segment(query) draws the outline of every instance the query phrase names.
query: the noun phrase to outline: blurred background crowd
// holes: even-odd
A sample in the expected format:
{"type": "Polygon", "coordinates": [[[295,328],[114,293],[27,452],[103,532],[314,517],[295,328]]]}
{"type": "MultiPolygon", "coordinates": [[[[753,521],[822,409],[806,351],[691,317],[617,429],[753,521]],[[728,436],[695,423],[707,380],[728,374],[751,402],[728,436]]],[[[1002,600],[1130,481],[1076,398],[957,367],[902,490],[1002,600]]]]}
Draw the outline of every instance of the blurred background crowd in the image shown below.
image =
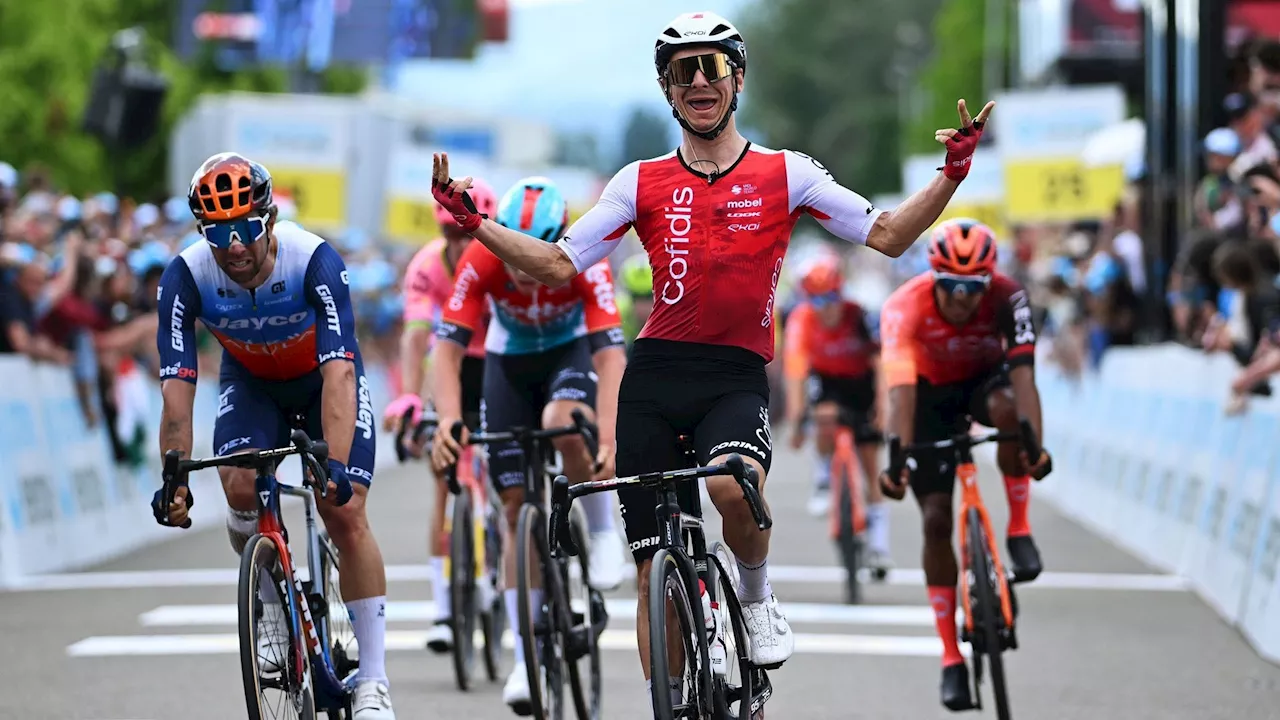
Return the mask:
{"type": "MultiPolygon", "coordinates": [[[[400,276],[414,250],[438,235],[429,188],[430,153],[441,149],[500,191],[522,176],[545,173],[562,186],[575,217],[590,206],[611,174],[629,161],[668,153],[679,138],[649,69],[653,30],[689,5],[671,0],[625,5],[601,0],[517,0],[333,3],[328,14],[307,9],[323,3],[234,0],[103,0],[94,17],[64,19],[70,0],[33,4],[0,23],[1,133],[9,139],[0,157],[0,351],[71,368],[87,424],[106,428],[121,462],[139,461],[147,385],[155,381],[155,285],[167,261],[198,238],[184,200],[190,174],[208,154],[233,149],[264,163],[275,175],[282,215],[331,241],[349,263],[363,353],[394,376],[401,308],[400,276]],[[574,77],[580,57],[607,57],[621,70],[615,82],[582,84],[574,77]],[[544,38],[575,23],[608,30],[549,45],[544,38]],[[66,53],[67,37],[85,52],[66,53]]],[[[764,145],[800,149],[822,160],[840,181],[888,209],[934,174],[940,155],[932,130],[954,124],[954,99],[1000,102],[969,177],[943,218],[971,215],[991,225],[1001,238],[1001,267],[1030,287],[1050,358],[1073,375],[1092,371],[1111,347],[1169,341],[1233,355],[1244,369],[1239,394],[1266,393],[1272,325],[1280,319],[1280,3],[1262,0],[1143,3],[1121,0],[901,0],[870,21],[858,4],[806,0],[707,0],[706,8],[736,19],[753,55],[738,122],[750,138],[764,145]]],[[[798,226],[779,294],[783,309],[793,304],[795,279],[815,252],[835,252],[847,258],[848,294],[874,311],[896,285],[927,267],[922,243],[896,261],[836,243],[807,219],[798,226]]],[[[217,371],[217,344],[202,333],[202,375],[217,371]]],[[[634,237],[612,259],[616,269],[639,249],[634,237]]]]}

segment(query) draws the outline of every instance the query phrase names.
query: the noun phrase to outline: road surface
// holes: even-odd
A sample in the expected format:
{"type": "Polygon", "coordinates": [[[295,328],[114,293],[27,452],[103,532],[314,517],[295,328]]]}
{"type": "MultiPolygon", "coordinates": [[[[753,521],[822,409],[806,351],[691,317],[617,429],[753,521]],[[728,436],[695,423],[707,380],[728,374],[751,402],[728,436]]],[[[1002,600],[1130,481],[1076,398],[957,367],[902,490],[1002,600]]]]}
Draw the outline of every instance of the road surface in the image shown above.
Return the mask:
{"type": "MultiPolygon", "coordinates": [[[[244,715],[235,626],[236,561],[221,526],[181,532],[179,539],[86,571],[36,579],[24,590],[0,593],[0,624],[10,648],[1,661],[0,718],[111,720],[226,720],[244,715]]],[[[1048,570],[1034,585],[1021,587],[1020,650],[1006,660],[1014,715],[1021,720],[1256,720],[1280,717],[1280,669],[1259,659],[1244,641],[1175,578],[1161,575],[1033,500],[1032,521],[1048,570]]],[[[780,448],[767,492],[776,516],[770,576],[797,635],[797,654],[772,676],[777,693],[766,707],[768,718],[926,720],[953,717],[937,704],[939,647],[919,569],[919,514],[911,501],[895,505],[892,518],[895,571],[884,585],[869,587],[865,607],[840,606],[841,580],[824,524],[806,516],[807,457],[780,448]]],[[[424,568],[425,469],[417,466],[384,471],[376,478],[370,506],[372,523],[389,567],[389,675],[398,719],[513,717],[500,701],[500,684],[483,683],[468,695],[455,690],[448,660],[422,651],[430,595],[424,568]]],[[[605,661],[605,719],[644,720],[649,705],[634,649],[633,616],[614,613],[605,661]]],[[[997,478],[984,486],[999,528],[1003,528],[1004,495],[997,478]]],[[[635,603],[631,583],[611,595],[615,610],[635,603]]]]}

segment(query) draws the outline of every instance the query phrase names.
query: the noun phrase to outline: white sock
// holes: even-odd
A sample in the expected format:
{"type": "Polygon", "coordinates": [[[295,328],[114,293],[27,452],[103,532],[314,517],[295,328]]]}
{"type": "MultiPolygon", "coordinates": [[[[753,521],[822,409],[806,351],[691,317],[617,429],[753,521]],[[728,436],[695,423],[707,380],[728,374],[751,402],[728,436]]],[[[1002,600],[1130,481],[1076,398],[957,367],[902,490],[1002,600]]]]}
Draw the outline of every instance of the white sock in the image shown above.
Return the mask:
{"type": "Polygon", "coordinates": [[[358,676],[360,680],[375,680],[387,683],[385,668],[385,641],[386,619],[385,614],[386,596],[378,596],[346,602],[359,650],[359,665],[358,676]]]}
{"type": "MultiPolygon", "coordinates": [[[[527,662],[524,653],[522,639],[519,633],[520,627],[520,620],[517,589],[505,589],[504,596],[509,626],[514,640],[514,658],[516,663],[522,663],[527,662]]],[[[541,617],[541,605],[543,594],[542,589],[530,589],[530,603],[534,610],[535,621],[541,617]]]]}
{"type": "Polygon", "coordinates": [[[871,549],[882,554],[889,555],[889,506],[883,501],[873,503],[869,503],[867,509],[868,535],[868,543],[871,549]]]}
{"type": "Polygon", "coordinates": [[[760,562],[756,567],[745,565],[741,559],[736,560],[739,569],[740,583],[738,590],[739,600],[745,603],[758,602],[767,599],[773,594],[767,576],[767,559],[760,562]]]}
{"type": "Polygon", "coordinates": [[[607,492],[600,492],[581,497],[577,501],[583,509],[589,533],[595,533],[613,530],[615,526],[612,501],[613,493],[607,492]]]}
{"type": "Polygon", "coordinates": [[[830,485],[830,477],[831,455],[819,453],[815,443],[812,447],[813,480],[815,489],[822,490],[827,490],[830,485]]]}
{"type": "Polygon", "coordinates": [[[451,612],[451,603],[450,586],[445,574],[445,557],[431,557],[429,562],[433,601],[436,608],[435,616],[437,620],[449,619],[451,612]]]}

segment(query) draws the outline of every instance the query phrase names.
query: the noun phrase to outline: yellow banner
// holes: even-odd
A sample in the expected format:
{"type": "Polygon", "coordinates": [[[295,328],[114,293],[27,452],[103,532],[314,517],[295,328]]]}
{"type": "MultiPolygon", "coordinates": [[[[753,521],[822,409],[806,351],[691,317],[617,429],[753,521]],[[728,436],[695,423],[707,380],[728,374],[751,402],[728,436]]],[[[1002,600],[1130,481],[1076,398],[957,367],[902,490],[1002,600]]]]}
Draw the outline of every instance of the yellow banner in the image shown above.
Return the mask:
{"type": "Polygon", "coordinates": [[[1123,191],[1124,179],[1122,166],[1086,167],[1080,160],[1073,158],[1010,161],[1005,164],[1005,176],[1007,215],[1010,222],[1031,221],[1064,221],[1100,219],[1111,215],[1123,191]]]}
{"type": "Polygon", "coordinates": [[[346,225],[346,212],[345,175],[340,171],[305,169],[282,169],[273,167],[271,171],[273,188],[286,192],[291,196],[297,212],[297,222],[305,227],[340,229],[346,225]]]}
{"type": "Polygon", "coordinates": [[[1003,207],[998,203],[953,203],[946,207],[935,225],[944,221],[956,218],[970,218],[978,221],[990,227],[1000,241],[1004,241],[1008,239],[1003,207]]]}
{"type": "Polygon", "coordinates": [[[391,197],[387,202],[384,220],[384,231],[389,237],[402,242],[423,244],[431,241],[440,235],[439,227],[436,221],[434,201],[414,198],[391,197]]]}

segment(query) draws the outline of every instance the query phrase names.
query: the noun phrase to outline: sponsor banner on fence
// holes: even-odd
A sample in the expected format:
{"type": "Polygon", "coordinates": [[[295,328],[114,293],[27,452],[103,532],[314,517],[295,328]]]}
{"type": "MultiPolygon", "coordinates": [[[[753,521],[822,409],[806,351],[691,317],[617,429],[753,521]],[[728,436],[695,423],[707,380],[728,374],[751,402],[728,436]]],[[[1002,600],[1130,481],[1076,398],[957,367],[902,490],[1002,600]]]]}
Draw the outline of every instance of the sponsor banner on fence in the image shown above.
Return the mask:
{"type": "Polygon", "coordinates": [[[1229,385],[1240,369],[1228,356],[1209,356],[1178,346],[1109,349],[1098,372],[1075,381],[1063,377],[1047,366],[1038,376],[1045,414],[1045,445],[1055,456],[1055,471],[1036,490],[1079,521],[1154,565],[1187,578],[1198,594],[1227,621],[1238,627],[1264,658],[1280,663],[1280,452],[1280,398],[1252,398],[1245,414],[1225,414],[1229,385]]]}

